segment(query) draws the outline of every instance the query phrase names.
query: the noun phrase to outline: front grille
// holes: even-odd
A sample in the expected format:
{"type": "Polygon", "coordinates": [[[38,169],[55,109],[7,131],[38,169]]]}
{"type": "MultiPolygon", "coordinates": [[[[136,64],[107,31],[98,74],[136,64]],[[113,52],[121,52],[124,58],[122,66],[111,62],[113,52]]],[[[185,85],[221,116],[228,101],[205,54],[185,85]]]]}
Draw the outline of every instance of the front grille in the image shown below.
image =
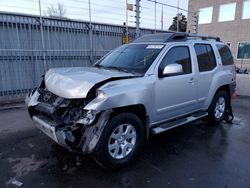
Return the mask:
{"type": "Polygon", "coordinates": [[[56,100],[58,97],[58,96],[49,91],[42,89],[39,88],[38,93],[39,91],[40,95],[38,98],[38,101],[43,103],[50,104],[50,105],[54,104],[56,100]]]}

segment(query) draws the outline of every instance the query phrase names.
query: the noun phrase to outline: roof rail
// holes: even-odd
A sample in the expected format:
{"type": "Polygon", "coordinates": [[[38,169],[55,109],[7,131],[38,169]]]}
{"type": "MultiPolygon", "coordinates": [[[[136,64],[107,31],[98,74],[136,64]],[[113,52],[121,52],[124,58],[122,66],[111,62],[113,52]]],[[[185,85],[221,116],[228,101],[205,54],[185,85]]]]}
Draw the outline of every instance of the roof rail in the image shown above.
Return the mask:
{"type": "Polygon", "coordinates": [[[222,40],[218,37],[217,37],[206,35],[192,34],[188,34],[188,37],[191,38],[202,38],[200,39],[205,40],[212,39],[218,41],[219,42],[222,40]]]}
{"type": "Polygon", "coordinates": [[[151,34],[147,34],[140,37],[134,40],[133,42],[137,43],[148,42],[164,42],[162,43],[169,42],[179,42],[186,41],[190,39],[195,38],[199,39],[204,40],[212,39],[217,41],[221,41],[219,37],[216,37],[205,35],[192,34],[183,32],[165,32],[163,33],[151,34]]]}
{"type": "Polygon", "coordinates": [[[176,32],[172,33],[170,37],[166,40],[166,42],[181,41],[186,41],[188,36],[188,33],[180,32],[176,32]]]}

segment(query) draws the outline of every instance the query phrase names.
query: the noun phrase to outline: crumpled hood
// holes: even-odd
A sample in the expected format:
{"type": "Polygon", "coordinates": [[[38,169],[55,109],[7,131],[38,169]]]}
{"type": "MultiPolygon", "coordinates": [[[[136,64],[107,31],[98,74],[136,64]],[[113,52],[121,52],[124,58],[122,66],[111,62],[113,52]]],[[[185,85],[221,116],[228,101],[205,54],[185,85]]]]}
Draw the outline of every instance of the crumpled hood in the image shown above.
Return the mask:
{"type": "Polygon", "coordinates": [[[45,75],[44,81],[45,81],[46,88],[53,93],[59,96],[66,98],[86,98],[87,95],[90,89],[97,84],[108,79],[115,78],[124,78],[128,77],[133,76],[133,74],[103,69],[101,69],[94,67],[74,67],[72,68],[60,68],[50,69],[45,75]]]}

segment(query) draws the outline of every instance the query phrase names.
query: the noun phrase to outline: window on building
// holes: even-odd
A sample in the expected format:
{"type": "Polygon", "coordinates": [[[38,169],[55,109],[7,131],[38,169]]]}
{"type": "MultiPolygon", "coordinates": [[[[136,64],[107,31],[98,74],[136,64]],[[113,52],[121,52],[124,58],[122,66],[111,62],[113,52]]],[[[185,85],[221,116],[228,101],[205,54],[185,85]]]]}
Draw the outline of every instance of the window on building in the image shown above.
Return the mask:
{"type": "Polygon", "coordinates": [[[221,44],[217,44],[216,46],[218,50],[221,57],[221,60],[223,65],[232,65],[234,63],[232,54],[228,46],[226,45],[221,44]]]}
{"type": "Polygon", "coordinates": [[[220,5],[219,12],[219,17],[218,21],[221,22],[227,21],[231,21],[235,19],[236,3],[229,3],[231,4],[226,4],[220,5]]]}
{"type": "Polygon", "coordinates": [[[199,24],[205,24],[210,23],[212,22],[213,8],[214,7],[207,7],[205,8],[201,8],[199,11],[199,24]]]}
{"type": "Polygon", "coordinates": [[[237,59],[250,59],[250,42],[241,42],[238,44],[238,48],[237,59]]]}
{"type": "Polygon", "coordinates": [[[179,47],[174,47],[168,51],[166,56],[164,57],[160,66],[161,70],[162,68],[169,64],[178,64],[182,65],[184,75],[185,74],[193,73],[192,72],[191,60],[190,55],[189,48],[185,46],[177,46],[179,47]]]}
{"type": "Polygon", "coordinates": [[[212,48],[211,45],[207,44],[195,44],[195,46],[194,46],[197,57],[199,70],[201,72],[209,71],[215,68],[216,66],[216,62],[214,53],[212,48]]]}
{"type": "Polygon", "coordinates": [[[242,19],[250,19],[250,0],[244,0],[243,4],[243,8],[242,13],[243,11],[242,15],[242,19]]]}

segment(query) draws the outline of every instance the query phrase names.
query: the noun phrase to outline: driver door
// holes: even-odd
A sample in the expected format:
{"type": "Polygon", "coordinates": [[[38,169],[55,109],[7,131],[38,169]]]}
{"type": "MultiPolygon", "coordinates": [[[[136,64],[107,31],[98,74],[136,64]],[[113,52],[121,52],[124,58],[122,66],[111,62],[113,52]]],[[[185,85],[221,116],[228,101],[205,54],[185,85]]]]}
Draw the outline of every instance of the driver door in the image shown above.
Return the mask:
{"type": "Polygon", "coordinates": [[[156,117],[157,121],[161,121],[168,120],[184,115],[188,114],[197,110],[198,110],[197,99],[197,77],[194,70],[194,64],[192,63],[192,59],[190,53],[190,47],[187,45],[175,45],[170,48],[165,55],[162,60],[158,68],[159,75],[164,68],[164,67],[170,64],[181,64],[183,72],[181,74],[171,75],[162,75],[162,78],[158,77],[156,84],[156,92],[155,90],[156,98],[156,117]]]}

